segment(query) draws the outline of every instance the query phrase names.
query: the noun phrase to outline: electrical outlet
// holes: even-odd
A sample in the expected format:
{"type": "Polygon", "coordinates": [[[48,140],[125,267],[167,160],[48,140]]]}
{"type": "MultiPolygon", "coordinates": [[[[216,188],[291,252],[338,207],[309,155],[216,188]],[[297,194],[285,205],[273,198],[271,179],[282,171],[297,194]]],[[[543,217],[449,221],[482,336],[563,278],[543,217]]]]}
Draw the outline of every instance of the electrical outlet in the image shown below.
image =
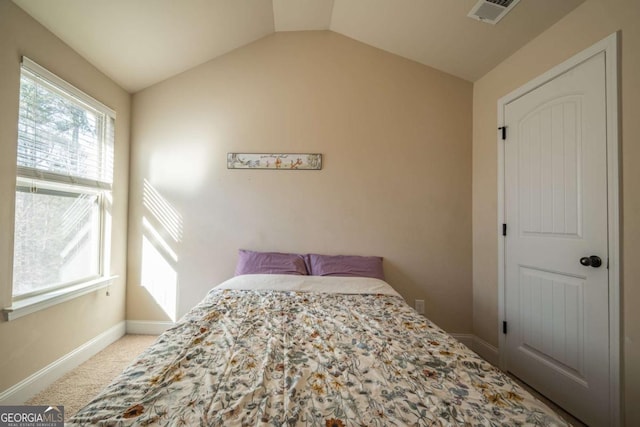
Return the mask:
{"type": "Polygon", "coordinates": [[[424,300],[420,300],[416,299],[415,302],[415,309],[418,314],[425,314],[425,311],[424,300]]]}

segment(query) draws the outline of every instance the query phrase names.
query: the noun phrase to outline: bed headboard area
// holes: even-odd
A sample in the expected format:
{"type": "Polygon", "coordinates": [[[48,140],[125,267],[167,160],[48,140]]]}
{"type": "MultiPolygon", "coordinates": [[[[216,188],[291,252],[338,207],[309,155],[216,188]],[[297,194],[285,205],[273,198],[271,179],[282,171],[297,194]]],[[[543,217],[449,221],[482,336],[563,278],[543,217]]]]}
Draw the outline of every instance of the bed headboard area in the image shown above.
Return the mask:
{"type": "MultiPolygon", "coordinates": [[[[471,131],[472,83],[399,57],[332,32],[275,33],[133,95],[127,320],[175,320],[200,301],[213,285],[234,276],[239,249],[277,253],[374,256],[381,258],[385,278],[411,305],[416,298],[424,300],[428,317],[450,332],[472,332],[471,180],[471,131]],[[322,153],[322,170],[272,170],[226,169],[227,153],[322,153]]],[[[310,267],[330,270],[339,259],[316,257],[310,267]]]]}

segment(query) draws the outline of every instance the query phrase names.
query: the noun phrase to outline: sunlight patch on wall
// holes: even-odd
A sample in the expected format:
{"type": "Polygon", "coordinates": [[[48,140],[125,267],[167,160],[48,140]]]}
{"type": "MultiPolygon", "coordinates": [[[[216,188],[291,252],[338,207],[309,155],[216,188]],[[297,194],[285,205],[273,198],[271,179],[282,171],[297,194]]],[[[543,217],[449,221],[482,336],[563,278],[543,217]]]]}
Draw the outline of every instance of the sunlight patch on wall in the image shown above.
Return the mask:
{"type": "Polygon", "coordinates": [[[142,222],[143,222],[144,234],[145,237],[150,239],[153,243],[156,248],[164,253],[164,257],[169,261],[175,264],[178,260],[178,255],[171,247],[162,237],[158,231],[157,231],[146,217],[143,217],[142,222]]]}
{"type": "Polygon", "coordinates": [[[177,307],[178,274],[176,269],[179,257],[176,246],[181,242],[183,229],[182,216],[148,181],[144,179],[143,188],[143,201],[144,215],[142,219],[143,232],[142,247],[141,284],[149,293],[172,321],[176,321],[177,307]]]}
{"type": "Polygon", "coordinates": [[[181,241],[182,237],[182,217],[174,207],[145,179],[143,185],[143,206],[151,215],[155,219],[157,223],[176,243],[181,241]]]}
{"type": "Polygon", "coordinates": [[[145,236],[143,236],[142,249],[142,271],[141,277],[142,285],[153,297],[156,302],[172,321],[176,321],[177,299],[177,284],[178,280],[176,271],[163,255],[154,242],[145,236]]]}
{"type": "MultiPolygon", "coordinates": [[[[193,194],[199,191],[201,187],[205,182],[211,167],[210,163],[211,155],[209,146],[211,142],[196,142],[199,140],[195,139],[189,143],[185,143],[175,147],[166,147],[156,150],[151,156],[149,162],[149,176],[152,181],[162,188],[165,188],[193,194]]],[[[224,159],[222,159],[219,164],[224,165],[224,159]]]]}

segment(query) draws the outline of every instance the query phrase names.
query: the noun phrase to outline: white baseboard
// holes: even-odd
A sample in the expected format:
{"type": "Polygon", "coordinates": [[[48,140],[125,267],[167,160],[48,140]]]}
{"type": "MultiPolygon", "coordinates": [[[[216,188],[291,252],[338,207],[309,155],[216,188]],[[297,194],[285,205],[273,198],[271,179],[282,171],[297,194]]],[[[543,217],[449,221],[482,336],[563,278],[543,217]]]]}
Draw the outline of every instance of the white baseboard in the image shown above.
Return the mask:
{"type": "Polygon", "coordinates": [[[22,404],[41,391],[68,372],[75,368],[120,338],[125,334],[126,328],[125,322],[123,321],[87,342],[11,387],[0,394],[0,405],[17,405],[22,404]]]}
{"type": "Polygon", "coordinates": [[[451,333],[450,335],[452,336],[469,348],[473,350],[474,335],[473,334],[469,334],[451,333]]]}
{"type": "Polygon", "coordinates": [[[478,337],[474,335],[473,340],[473,345],[472,349],[479,355],[487,361],[493,365],[497,367],[499,364],[499,349],[478,337]]]}
{"type": "Polygon", "coordinates": [[[498,367],[499,357],[498,349],[480,338],[472,334],[463,334],[451,333],[450,335],[475,352],[481,357],[493,365],[498,367]]]}
{"type": "Polygon", "coordinates": [[[146,321],[126,320],[126,330],[127,334],[154,335],[159,335],[169,328],[175,325],[173,322],[165,321],[146,321]]]}

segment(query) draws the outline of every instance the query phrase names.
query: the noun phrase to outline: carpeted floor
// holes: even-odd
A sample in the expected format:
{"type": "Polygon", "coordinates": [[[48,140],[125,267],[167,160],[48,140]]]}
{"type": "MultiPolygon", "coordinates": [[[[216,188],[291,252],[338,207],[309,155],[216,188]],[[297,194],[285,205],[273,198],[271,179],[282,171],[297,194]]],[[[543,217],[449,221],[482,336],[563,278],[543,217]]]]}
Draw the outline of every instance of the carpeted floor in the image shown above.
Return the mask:
{"type": "Polygon", "coordinates": [[[154,342],[157,337],[149,335],[126,335],[73,370],[69,372],[25,403],[29,405],[64,405],[65,422],[91,400],[119,374],[130,364],[132,360],[154,342]]]}

